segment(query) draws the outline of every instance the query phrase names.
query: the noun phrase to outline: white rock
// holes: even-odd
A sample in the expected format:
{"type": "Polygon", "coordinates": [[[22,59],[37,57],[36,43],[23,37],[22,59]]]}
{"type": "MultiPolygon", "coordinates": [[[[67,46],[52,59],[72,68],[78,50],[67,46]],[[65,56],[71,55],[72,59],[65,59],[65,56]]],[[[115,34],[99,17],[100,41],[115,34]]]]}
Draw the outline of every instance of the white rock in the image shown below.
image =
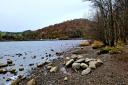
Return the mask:
{"type": "Polygon", "coordinates": [[[68,79],[68,77],[66,77],[65,76],[64,81],[67,81],[68,79]]]}
{"type": "Polygon", "coordinates": [[[50,70],[50,72],[56,72],[58,67],[52,67],[50,70]]]}
{"type": "Polygon", "coordinates": [[[98,64],[99,63],[100,63],[104,64],[103,63],[101,59],[97,59],[98,64]]]}
{"type": "Polygon", "coordinates": [[[85,69],[89,66],[87,64],[83,63],[81,63],[81,68],[85,69]]]}
{"type": "Polygon", "coordinates": [[[97,59],[96,67],[101,66],[103,63],[100,59],[97,59]]]}
{"type": "Polygon", "coordinates": [[[85,61],[85,59],[78,59],[78,60],[74,62],[78,63],[81,63],[85,61]]]}
{"type": "Polygon", "coordinates": [[[67,66],[71,65],[74,61],[74,59],[70,59],[70,60],[66,62],[66,66],[67,66]]]}
{"type": "Polygon", "coordinates": [[[97,68],[96,67],[96,65],[97,61],[90,61],[89,63],[89,67],[93,69],[97,68]]]}
{"type": "Polygon", "coordinates": [[[70,58],[74,59],[77,59],[78,56],[74,54],[70,56],[72,57],[70,58]]]}
{"type": "Polygon", "coordinates": [[[49,71],[52,67],[53,66],[47,66],[47,68],[49,71]]]}
{"type": "Polygon", "coordinates": [[[79,56],[76,58],[80,59],[84,57],[82,55],[77,55],[79,56]]]}
{"type": "Polygon", "coordinates": [[[80,69],[81,64],[79,63],[73,63],[72,66],[72,68],[76,70],[80,69]]]}
{"type": "Polygon", "coordinates": [[[96,61],[96,59],[88,58],[87,59],[86,57],[85,62],[96,61]]]}
{"type": "Polygon", "coordinates": [[[27,85],[36,85],[35,79],[31,79],[31,80],[27,82],[27,85]]]}
{"type": "Polygon", "coordinates": [[[69,60],[71,58],[67,57],[66,56],[66,60],[69,60]]]}
{"type": "Polygon", "coordinates": [[[88,69],[83,70],[81,74],[82,75],[86,75],[90,73],[91,72],[91,68],[86,68],[88,69]]]}

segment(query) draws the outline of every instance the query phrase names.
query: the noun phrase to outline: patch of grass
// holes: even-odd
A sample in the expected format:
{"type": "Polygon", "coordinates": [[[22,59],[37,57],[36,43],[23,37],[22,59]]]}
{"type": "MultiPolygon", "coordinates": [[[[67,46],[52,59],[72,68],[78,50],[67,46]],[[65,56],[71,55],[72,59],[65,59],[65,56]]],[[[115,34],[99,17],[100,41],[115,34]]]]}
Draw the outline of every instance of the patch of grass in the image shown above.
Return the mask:
{"type": "Polygon", "coordinates": [[[109,47],[107,46],[100,49],[100,54],[105,54],[110,52],[111,49],[112,51],[112,47],[109,47]]]}
{"type": "Polygon", "coordinates": [[[113,47],[107,46],[100,49],[100,54],[107,54],[108,53],[113,54],[117,54],[122,53],[122,48],[120,47],[121,48],[117,47],[113,47]]]}
{"type": "Polygon", "coordinates": [[[114,47],[108,52],[111,54],[117,54],[122,53],[122,49],[120,48],[114,47]]]}

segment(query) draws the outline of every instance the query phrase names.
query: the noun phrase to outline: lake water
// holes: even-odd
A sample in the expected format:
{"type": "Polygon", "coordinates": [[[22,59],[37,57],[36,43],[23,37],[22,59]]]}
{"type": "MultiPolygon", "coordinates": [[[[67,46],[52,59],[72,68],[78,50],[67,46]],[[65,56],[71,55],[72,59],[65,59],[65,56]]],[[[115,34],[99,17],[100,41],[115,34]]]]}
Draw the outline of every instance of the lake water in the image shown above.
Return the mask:
{"type": "MultiPolygon", "coordinates": [[[[9,59],[13,60],[13,64],[15,64],[14,66],[10,66],[3,68],[6,69],[16,69],[17,73],[18,71],[17,75],[27,75],[31,70],[31,69],[36,67],[37,65],[42,63],[46,61],[50,61],[57,58],[56,53],[57,52],[61,52],[69,50],[74,47],[78,46],[81,41],[82,40],[64,40],[60,41],[29,41],[13,42],[0,42],[0,63],[7,63],[7,59],[9,59]],[[19,71],[19,68],[24,68],[24,71],[19,71]],[[30,65],[30,64],[35,64],[31,66],[30,65]]],[[[0,85],[5,85],[5,81],[6,79],[14,76],[14,75],[9,72],[5,74],[0,74],[0,85]]],[[[8,82],[6,82],[6,85],[7,85],[8,82]]]]}

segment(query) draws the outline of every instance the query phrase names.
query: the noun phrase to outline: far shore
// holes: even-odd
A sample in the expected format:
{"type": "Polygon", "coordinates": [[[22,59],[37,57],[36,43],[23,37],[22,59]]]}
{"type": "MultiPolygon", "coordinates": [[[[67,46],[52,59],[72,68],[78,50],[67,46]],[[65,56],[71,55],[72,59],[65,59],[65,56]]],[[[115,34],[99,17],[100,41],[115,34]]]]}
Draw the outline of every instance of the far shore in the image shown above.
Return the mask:
{"type": "Polygon", "coordinates": [[[35,40],[0,40],[0,42],[16,42],[29,41],[57,41],[70,40],[89,40],[87,39],[77,38],[74,38],[70,39],[47,39],[35,40]]]}

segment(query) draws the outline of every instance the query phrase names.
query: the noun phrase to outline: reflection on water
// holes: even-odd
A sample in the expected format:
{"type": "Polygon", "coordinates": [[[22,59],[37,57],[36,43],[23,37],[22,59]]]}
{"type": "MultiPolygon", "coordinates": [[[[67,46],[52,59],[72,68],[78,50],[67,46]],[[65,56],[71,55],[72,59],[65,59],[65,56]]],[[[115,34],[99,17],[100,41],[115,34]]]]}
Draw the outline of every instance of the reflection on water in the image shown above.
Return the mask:
{"type": "MultiPolygon", "coordinates": [[[[4,69],[9,70],[16,69],[17,73],[17,75],[27,75],[31,70],[32,69],[37,66],[37,65],[42,63],[46,61],[49,61],[53,59],[57,58],[56,53],[57,52],[62,52],[67,50],[76,46],[80,43],[81,40],[65,40],[61,41],[30,41],[14,42],[0,42],[0,63],[6,64],[8,59],[13,61],[13,62],[12,66],[8,66],[1,69],[4,69]],[[20,70],[22,71],[19,71],[20,70]]],[[[9,78],[13,76],[15,76],[9,72],[8,72],[5,74],[4,75],[0,74],[0,84],[9,78]]]]}

